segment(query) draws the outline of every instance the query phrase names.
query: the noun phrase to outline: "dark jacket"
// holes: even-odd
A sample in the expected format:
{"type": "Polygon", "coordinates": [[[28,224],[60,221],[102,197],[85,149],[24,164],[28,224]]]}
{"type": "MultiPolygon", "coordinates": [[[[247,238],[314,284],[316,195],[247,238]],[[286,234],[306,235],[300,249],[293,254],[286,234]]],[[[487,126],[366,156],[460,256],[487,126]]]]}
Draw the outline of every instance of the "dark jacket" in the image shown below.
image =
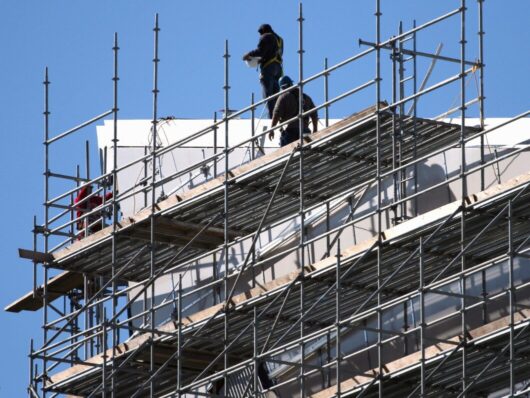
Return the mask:
{"type": "Polygon", "coordinates": [[[249,52],[247,55],[253,57],[261,57],[260,64],[261,68],[265,66],[273,59],[278,56],[278,63],[282,63],[281,55],[278,54],[278,36],[273,32],[266,32],[260,36],[257,48],[249,52]]]}
{"type": "MultiPolygon", "coordinates": [[[[298,89],[293,89],[282,94],[278,98],[273,113],[273,119],[277,118],[280,123],[288,120],[298,115],[299,107],[299,93],[298,89]]],[[[303,103],[303,111],[305,112],[311,109],[315,108],[314,102],[312,100],[305,92],[303,95],[304,100],[303,103]]],[[[318,119],[318,115],[316,110],[315,110],[303,119],[304,130],[309,130],[309,117],[311,117],[315,123],[318,119]]],[[[299,121],[296,119],[288,124],[286,129],[290,130],[299,129],[299,121]]]]}

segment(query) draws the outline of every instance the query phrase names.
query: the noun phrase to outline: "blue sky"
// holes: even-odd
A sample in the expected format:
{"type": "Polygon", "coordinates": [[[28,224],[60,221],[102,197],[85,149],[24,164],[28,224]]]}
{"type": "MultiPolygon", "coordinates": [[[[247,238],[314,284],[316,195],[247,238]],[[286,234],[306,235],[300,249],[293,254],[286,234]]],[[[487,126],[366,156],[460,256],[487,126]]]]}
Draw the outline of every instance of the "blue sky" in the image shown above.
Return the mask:
{"type": "MultiPolygon", "coordinates": [[[[0,5],[0,47],[3,53],[0,75],[0,108],[2,139],[0,162],[2,189],[0,199],[4,211],[2,237],[0,241],[4,275],[0,280],[0,301],[3,307],[29,290],[32,282],[32,264],[17,257],[17,247],[31,248],[33,214],[42,222],[43,180],[43,90],[42,85],[44,66],[50,67],[51,93],[51,130],[53,135],[78,124],[112,107],[112,42],[114,32],[118,32],[120,45],[120,118],[150,118],[152,110],[152,66],[154,13],[160,13],[160,81],[159,114],[188,118],[208,118],[223,107],[223,53],[225,38],[230,42],[231,108],[240,109],[248,104],[253,91],[259,99],[260,91],[256,71],[247,68],[240,59],[245,52],[255,47],[258,37],[256,30],[261,23],[268,22],[285,39],[285,70],[295,81],[298,77],[297,48],[298,36],[298,2],[291,0],[214,0],[196,1],[152,0],[75,1],[69,0],[1,0],[0,5]]],[[[486,0],[485,4],[486,116],[510,117],[529,109],[530,31],[528,23],[530,4],[528,0],[486,0]]],[[[320,70],[327,56],[331,65],[360,51],[358,38],[374,41],[374,2],[370,0],[308,0],[304,2],[305,22],[304,28],[305,76],[312,75],[320,70]]],[[[27,353],[31,336],[39,340],[42,315],[38,313],[11,314],[0,312],[0,333],[5,361],[0,374],[0,397],[17,397],[24,395],[27,382],[27,353]]],[[[410,0],[382,0],[382,39],[396,34],[399,20],[403,20],[406,30],[415,18],[419,24],[458,7],[460,1],[410,0]]],[[[83,140],[96,138],[93,126],[52,151],[52,171],[73,172],[76,163],[83,163],[83,140]]],[[[432,52],[440,41],[444,43],[443,55],[458,56],[458,19],[453,19],[448,23],[425,32],[418,39],[419,49],[432,52]]],[[[333,93],[343,92],[373,77],[373,57],[331,77],[330,87],[333,93]]],[[[450,108],[458,98],[456,91],[448,89],[440,93],[435,101],[426,99],[421,109],[423,116],[433,116],[450,108]]],[[[337,106],[332,112],[333,117],[345,116],[374,101],[372,92],[337,106]]],[[[476,1],[467,0],[470,11],[468,22],[469,59],[476,59],[476,1]]],[[[458,72],[458,68],[438,64],[432,79],[433,83],[458,72]]],[[[322,81],[307,88],[317,102],[322,100],[322,81]]],[[[387,68],[383,98],[389,99],[387,68]]],[[[420,79],[424,75],[428,62],[422,62],[419,71],[420,79]]],[[[474,80],[468,85],[471,97],[476,94],[474,80]]],[[[388,67],[388,55],[384,54],[384,68],[388,67]]],[[[469,113],[477,115],[475,107],[469,113]]]]}

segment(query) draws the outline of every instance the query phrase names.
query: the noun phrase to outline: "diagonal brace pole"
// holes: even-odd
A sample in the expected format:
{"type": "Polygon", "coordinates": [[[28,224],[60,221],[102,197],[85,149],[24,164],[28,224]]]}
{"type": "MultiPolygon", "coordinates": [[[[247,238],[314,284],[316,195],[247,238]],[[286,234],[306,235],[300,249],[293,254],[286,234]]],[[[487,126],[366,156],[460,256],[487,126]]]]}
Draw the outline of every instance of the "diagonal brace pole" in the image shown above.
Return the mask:
{"type": "Polygon", "coordinates": [[[98,292],[91,297],[80,309],[75,311],[66,321],[65,325],[64,325],[56,332],[52,338],[48,339],[47,344],[38,351],[36,352],[39,353],[45,351],[51,348],[50,345],[66,328],[72,322],[84,311],[88,309],[88,308],[92,303],[100,294],[104,292],[107,287],[113,282],[119,278],[125,271],[129,265],[137,259],[142,252],[146,249],[147,245],[143,245],[138,251],[122,268],[101,287],[98,292]]]}
{"type": "MultiPolygon", "coordinates": [[[[372,298],[385,288],[385,287],[402,268],[413,258],[414,258],[419,251],[419,245],[409,256],[404,262],[400,264],[384,282],[373,292],[370,295],[356,310],[353,314],[354,315],[358,314],[365,305],[372,300],[372,298]]],[[[424,241],[424,245],[430,241],[451,219],[462,209],[460,207],[454,211],[451,216],[450,216],[433,231],[431,235],[424,241]]]]}
{"type": "Polygon", "coordinates": [[[261,232],[263,226],[274,201],[277,193],[282,183],[287,170],[290,163],[294,155],[299,148],[299,147],[293,149],[283,169],[279,179],[265,211],[263,215],[259,225],[254,235],[251,246],[249,248],[243,264],[239,271],[235,281],[234,282],[228,295],[225,299],[225,306],[229,306],[239,280],[247,266],[258,238],[261,232]]]}
{"type": "MultiPolygon", "coordinates": [[[[467,386],[457,398],[464,396],[468,390],[472,387],[491,366],[507,351],[510,346],[510,342],[503,347],[503,348],[481,371],[478,375],[475,376],[472,382],[467,385],[467,386]]],[[[518,332],[514,339],[515,340],[521,336],[526,330],[530,326],[530,322],[526,320],[527,324],[518,332]]]]}

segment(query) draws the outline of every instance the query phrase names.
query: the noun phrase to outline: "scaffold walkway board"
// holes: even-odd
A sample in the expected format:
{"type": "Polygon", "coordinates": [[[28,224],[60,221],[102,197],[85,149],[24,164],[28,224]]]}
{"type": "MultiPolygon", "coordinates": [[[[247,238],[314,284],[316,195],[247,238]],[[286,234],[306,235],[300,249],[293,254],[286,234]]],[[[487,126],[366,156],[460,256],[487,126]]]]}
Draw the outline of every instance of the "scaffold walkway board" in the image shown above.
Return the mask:
{"type": "MultiPolygon", "coordinates": [[[[462,334],[444,341],[424,348],[425,369],[426,375],[433,374],[428,380],[427,396],[437,397],[457,395],[461,388],[461,366],[462,358],[460,353],[461,349],[455,349],[463,339],[462,334]],[[433,371],[445,358],[448,358],[442,366],[450,371],[433,371]]],[[[510,324],[510,315],[468,331],[467,349],[466,354],[468,365],[466,369],[470,382],[496,355],[506,351],[505,346],[509,344],[510,324]]],[[[392,398],[408,397],[418,386],[418,392],[413,396],[419,396],[420,371],[422,356],[421,351],[418,351],[386,364],[383,368],[384,396],[392,398]]],[[[514,329],[517,336],[514,346],[517,353],[514,365],[515,374],[520,376],[518,382],[525,379],[530,369],[528,358],[530,347],[528,343],[530,336],[530,310],[521,310],[514,314],[514,329]]],[[[372,383],[379,370],[373,369],[363,375],[359,375],[342,382],[340,386],[341,397],[354,397],[362,393],[364,397],[378,397],[377,383],[372,383]]],[[[509,377],[509,366],[506,365],[507,355],[503,355],[488,370],[487,377],[478,379],[470,391],[490,391],[505,388],[509,377]]],[[[332,398],[336,396],[337,388],[335,386],[314,394],[311,398],[332,398]]]]}
{"type": "MultiPolygon", "coordinates": [[[[47,284],[47,291],[48,299],[50,302],[66,294],[74,289],[83,289],[84,285],[83,275],[75,272],[65,271],[50,279],[47,284]]],[[[10,312],[31,311],[36,311],[43,307],[43,300],[42,295],[44,291],[44,286],[38,286],[34,295],[33,291],[32,291],[5,307],[5,310],[10,312]]]]}
{"type": "MultiPolygon", "coordinates": [[[[376,115],[374,106],[341,121],[317,133],[305,138],[304,153],[304,206],[312,206],[337,195],[356,185],[372,181],[376,175],[376,115]]],[[[296,142],[229,171],[229,200],[228,221],[231,239],[255,232],[273,191],[286,167],[281,186],[266,220],[267,224],[295,215],[299,210],[299,168],[297,160],[300,152],[296,142]]],[[[155,230],[155,237],[157,254],[155,268],[159,267],[174,255],[177,248],[182,248],[196,233],[198,229],[211,225],[179,255],[179,261],[190,259],[223,243],[219,231],[223,226],[222,208],[223,209],[225,176],[223,175],[182,194],[173,195],[157,204],[154,216],[158,224],[155,230]]],[[[461,126],[425,119],[397,116],[386,110],[379,115],[381,127],[381,173],[390,172],[393,166],[394,131],[401,132],[398,140],[401,150],[401,162],[405,163],[442,147],[459,142],[461,126]]],[[[106,276],[111,275],[111,243],[113,227],[109,226],[53,254],[50,266],[66,270],[106,276]]],[[[120,220],[117,226],[116,251],[117,269],[128,265],[122,277],[130,281],[141,281],[150,273],[150,255],[147,251],[138,255],[133,262],[129,262],[146,242],[152,213],[149,207],[132,216],[120,220]]],[[[478,132],[476,128],[466,127],[466,136],[478,132]]]]}
{"type": "MultiPolygon", "coordinates": [[[[408,300],[417,292],[419,276],[417,249],[420,237],[424,243],[423,255],[425,286],[460,281],[461,215],[465,211],[466,267],[469,273],[476,268],[506,260],[508,249],[507,203],[511,203],[513,214],[511,225],[512,242],[515,248],[527,241],[530,231],[530,206],[530,173],[526,173],[507,182],[465,198],[464,203],[460,200],[441,207],[385,231],[379,248],[375,238],[342,251],[339,272],[341,280],[341,318],[350,320],[350,327],[373,315],[377,301],[374,293],[377,289],[377,258],[379,254],[381,265],[382,299],[393,304],[408,300]]],[[[300,319],[299,288],[303,279],[306,313],[304,320],[306,335],[325,336],[335,325],[336,306],[334,284],[336,280],[337,260],[331,257],[307,266],[304,273],[296,271],[233,297],[229,304],[222,303],[186,317],[181,321],[183,384],[190,383],[206,369],[211,373],[216,370],[223,350],[225,316],[229,317],[228,342],[235,342],[229,352],[229,363],[242,367],[252,364],[253,334],[250,328],[254,308],[260,317],[260,326],[257,330],[257,345],[274,356],[274,349],[298,340],[300,331],[296,326],[300,319]],[[214,360],[212,365],[196,373],[192,364],[195,350],[200,354],[208,353],[214,360]]],[[[100,384],[103,355],[99,355],[52,376],[48,387],[54,391],[83,395],[100,384]]],[[[155,353],[160,345],[158,364],[169,362],[157,381],[157,390],[174,389],[176,385],[165,385],[176,365],[174,358],[177,347],[178,323],[172,321],[160,326],[155,333],[155,353]]],[[[138,382],[146,382],[145,361],[136,359],[149,355],[148,343],[151,334],[146,332],[115,348],[115,365],[129,370],[138,377],[138,382]]],[[[127,397],[127,384],[132,380],[128,379],[120,389],[127,397]]],[[[114,352],[111,348],[105,355],[109,359],[114,352]]]]}

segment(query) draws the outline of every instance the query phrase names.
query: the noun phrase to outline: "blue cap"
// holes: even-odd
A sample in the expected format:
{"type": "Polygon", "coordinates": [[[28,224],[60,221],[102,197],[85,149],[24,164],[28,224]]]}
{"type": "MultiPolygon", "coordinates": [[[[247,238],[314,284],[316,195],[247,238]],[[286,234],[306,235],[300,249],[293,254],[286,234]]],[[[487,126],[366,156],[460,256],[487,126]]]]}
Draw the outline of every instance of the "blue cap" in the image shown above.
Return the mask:
{"type": "Polygon", "coordinates": [[[278,82],[279,82],[279,86],[282,88],[286,88],[291,86],[293,85],[293,81],[292,80],[289,76],[285,75],[280,78],[278,82]]]}

